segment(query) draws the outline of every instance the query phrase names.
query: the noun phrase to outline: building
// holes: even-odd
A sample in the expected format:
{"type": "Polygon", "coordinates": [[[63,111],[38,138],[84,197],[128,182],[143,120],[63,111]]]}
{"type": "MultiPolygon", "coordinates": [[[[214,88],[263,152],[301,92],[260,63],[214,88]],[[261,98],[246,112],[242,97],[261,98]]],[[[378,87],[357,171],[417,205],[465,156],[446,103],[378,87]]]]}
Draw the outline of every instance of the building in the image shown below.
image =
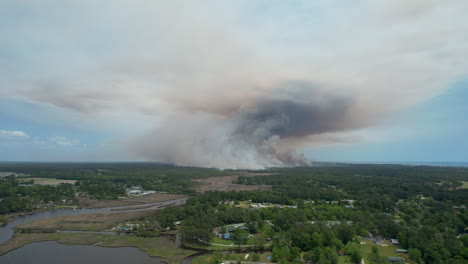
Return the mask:
{"type": "Polygon", "coordinates": [[[389,262],[395,264],[404,264],[405,262],[404,263],[404,258],[400,257],[388,257],[389,262]]]}
{"type": "Polygon", "coordinates": [[[391,243],[394,245],[399,245],[399,241],[396,239],[391,239],[391,243]]]}

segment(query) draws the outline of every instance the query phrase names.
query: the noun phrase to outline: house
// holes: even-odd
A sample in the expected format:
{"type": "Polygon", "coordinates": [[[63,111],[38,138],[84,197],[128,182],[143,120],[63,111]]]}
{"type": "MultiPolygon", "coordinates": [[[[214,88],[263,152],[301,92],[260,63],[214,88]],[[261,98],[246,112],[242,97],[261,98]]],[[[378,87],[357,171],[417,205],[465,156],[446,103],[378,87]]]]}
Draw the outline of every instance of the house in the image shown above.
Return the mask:
{"type": "Polygon", "coordinates": [[[345,202],[351,205],[355,203],[354,202],[357,200],[344,199],[346,200],[342,200],[340,201],[345,202]]]}
{"type": "Polygon", "coordinates": [[[399,245],[399,241],[396,239],[391,239],[391,243],[394,245],[399,245]]]}
{"type": "Polygon", "coordinates": [[[223,234],[223,239],[227,240],[231,239],[230,233],[227,233],[223,234]]]}
{"type": "Polygon", "coordinates": [[[402,253],[406,254],[409,252],[405,249],[396,249],[397,254],[398,253],[402,253]]]}
{"type": "Polygon", "coordinates": [[[388,259],[390,263],[403,264],[404,262],[404,258],[400,257],[388,257],[388,259]]]}

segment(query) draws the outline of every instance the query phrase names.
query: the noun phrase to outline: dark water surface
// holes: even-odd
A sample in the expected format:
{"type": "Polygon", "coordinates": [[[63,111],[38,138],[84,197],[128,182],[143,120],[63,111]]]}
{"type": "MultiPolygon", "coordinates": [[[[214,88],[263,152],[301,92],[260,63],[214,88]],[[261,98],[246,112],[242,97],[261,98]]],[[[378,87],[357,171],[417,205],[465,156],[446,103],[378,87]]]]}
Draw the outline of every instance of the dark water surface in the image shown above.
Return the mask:
{"type": "MultiPolygon", "coordinates": [[[[57,263],[74,264],[107,264],[105,263],[120,264],[134,263],[143,264],[159,264],[163,263],[160,258],[154,258],[136,248],[127,247],[115,248],[110,248],[88,245],[65,245],[55,242],[39,242],[26,245],[20,248],[0,256],[0,264],[53,264],[57,263]]],[[[5,226],[0,227],[0,244],[6,242],[13,236],[15,227],[19,225],[33,221],[62,216],[111,212],[112,209],[138,207],[143,205],[139,205],[103,208],[97,209],[65,209],[54,211],[47,211],[29,215],[25,215],[16,217],[5,226]]],[[[168,205],[177,205],[184,204],[187,198],[155,203],[145,204],[144,205],[153,205],[153,207],[144,209],[126,210],[124,211],[137,211],[155,209],[160,209],[168,205]]],[[[81,233],[80,231],[62,231],[81,233]]],[[[102,233],[100,232],[84,232],[87,233],[102,233]]]]}
{"type": "Polygon", "coordinates": [[[161,259],[151,257],[146,253],[134,248],[129,247],[113,248],[109,248],[97,246],[85,245],[65,245],[55,242],[41,242],[29,244],[1,256],[0,257],[0,263],[5,264],[63,264],[105,264],[109,263],[116,264],[126,264],[130,263],[147,264],[162,264],[161,259]]]}
{"type": "Polygon", "coordinates": [[[16,217],[10,222],[6,226],[0,227],[0,244],[1,244],[7,241],[13,236],[15,227],[22,224],[38,220],[46,219],[55,217],[64,216],[83,214],[105,213],[110,212],[115,212],[111,209],[122,208],[130,208],[135,207],[137,208],[143,205],[154,205],[150,208],[140,209],[119,211],[119,212],[132,211],[138,211],[154,209],[159,209],[164,206],[171,204],[178,205],[185,203],[188,198],[181,198],[179,199],[162,202],[153,203],[136,205],[132,206],[128,206],[112,207],[96,209],[64,209],[53,211],[46,211],[29,215],[25,215],[16,217]]]}

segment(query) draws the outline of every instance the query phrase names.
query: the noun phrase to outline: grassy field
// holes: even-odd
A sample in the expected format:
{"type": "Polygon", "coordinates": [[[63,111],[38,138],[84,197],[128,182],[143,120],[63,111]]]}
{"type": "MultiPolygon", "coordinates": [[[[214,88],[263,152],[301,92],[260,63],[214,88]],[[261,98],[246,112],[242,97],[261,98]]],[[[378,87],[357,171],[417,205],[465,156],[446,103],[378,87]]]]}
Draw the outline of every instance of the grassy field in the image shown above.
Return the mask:
{"type": "Polygon", "coordinates": [[[31,229],[35,230],[39,229],[44,230],[66,230],[89,231],[101,231],[109,228],[118,223],[129,220],[151,215],[154,214],[155,210],[147,210],[143,211],[121,212],[107,213],[87,214],[77,215],[58,217],[36,221],[17,226],[15,229],[31,229]]]}
{"type": "Polygon", "coordinates": [[[468,189],[468,181],[462,181],[462,186],[459,188],[464,189],[468,189]]]}
{"type": "Polygon", "coordinates": [[[43,185],[58,185],[61,183],[75,184],[76,180],[65,180],[53,178],[31,178],[27,177],[29,178],[18,178],[22,181],[27,181],[34,180],[34,184],[43,185]]]}
{"type": "Polygon", "coordinates": [[[115,235],[75,233],[35,233],[31,234],[19,234],[0,246],[0,256],[10,251],[18,248],[26,244],[44,241],[56,241],[63,244],[74,245],[91,245],[100,242],[98,246],[109,247],[136,247],[152,256],[157,256],[162,258],[169,263],[181,263],[185,257],[194,253],[194,251],[186,250],[175,247],[173,242],[169,238],[161,237],[145,238],[128,235],[123,236],[115,235]]]}
{"type": "MultiPolygon", "coordinates": [[[[380,255],[386,257],[401,257],[405,258],[405,263],[414,263],[409,258],[408,254],[402,254],[396,253],[396,249],[401,248],[399,247],[391,245],[390,245],[388,246],[378,246],[380,255]]],[[[361,249],[364,256],[367,261],[367,257],[372,251],[372,244],[368,244],[364,245],[361,245],[361,249]]]]}
{"type": "Polygon", "coordinates": [[[214,237],[212,241],[212,243],[226,245],[232,245],[230,244],[234,245],[233,242],[234,244],[233,240],[227,240],[216,237],[214,237]]]}
{"type": "MultiPolygon", "coordinates": [[[[254,261],[252,259],[253,253],[249,253],[249,258],[246,260],[244,260],[246,253],[241,253],[239,254],[220,254],[222,260],[225,261],[236,261],[241,260],[241,262],[243,261],[250,262],[254,261]]],[[[197,257],[193,259],[192,264],[201,264],[210,263],[210,262],[214,257],[213,253],[209,255],[202,255],[197,257]]],[[[271,260],[267,260],[267,256],[272,256],[271,252],[264,252],[266,253],[259,254],[259,262],[267,263],[271,263],[271,260]]]]}
{"type": "MultiPolygon", "coordinates": [[[[405,259],[405,263],[414,263],[414,262],[410,260],[408,254],[402,254],[396,253],[396,249],[402,248],[400,247],[392,245],[388,242],[388,241],[384,241],[384,246],[378,246],[380,255],[386,257],[402,257],[405,259]]],[[[363,241],[367,244],[361,245],[361,250],[365,260],[367,260],[367,256],[372,252],[372,246],[376,244],[371,240],[365,240],[366,241],[363,241]]],[[[341,258],[346,259],[346,257],[340,257],[341,260],[341,258]]],[[[342,263],[350,263],[348,262],[339,262],[342,263]]]]}

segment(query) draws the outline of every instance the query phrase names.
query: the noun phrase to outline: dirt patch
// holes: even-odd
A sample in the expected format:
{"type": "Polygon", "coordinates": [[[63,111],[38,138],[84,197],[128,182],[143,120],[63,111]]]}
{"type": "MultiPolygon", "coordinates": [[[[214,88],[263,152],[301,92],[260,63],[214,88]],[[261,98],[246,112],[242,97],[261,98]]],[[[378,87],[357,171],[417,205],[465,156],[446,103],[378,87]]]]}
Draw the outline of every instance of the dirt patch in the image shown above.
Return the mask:
{"type": "Polygon", "coordinates": [[[106,201],[89,199],[87,198],[79,198],[79,202],[82,207],[87,208],[100,208],[111,207],[126,206],[130,206],[144,204],[162,202],[172,200],[181,199],[179,198],[187,197],[186,195],[168,194],[163,194],[157,193],[159,194],[152,194],[145,196],[134,198],[123,199],[106,201]]]}
{"type": "Polygon", "coordinates": [[[65,230],[88,231],[101,231],[109,228],[116,224],[121,222],[146,216],[152,215],[157,210],[143,210],[145,211],[121,212],[107,213],[87,214],[67,216],[58,217],[35,221],[18,226],[14,229],[25,230],[65,230]]]}
{"type": "Polygon", "coordinates": [[[203,193],[207,191],[234,191],[257,190],[262,190],[266,191],[271,190],[272,186],[270,185],[248,185],[238,184],[232,183],[237,181],[238,177],[242,176],[247,177],[251,177],[265,175],[273,175],[270,173],[241,173],[243,174],[229,176],[217,177],[213,177],[201,179],[197,179],[193,180],[198,186],[194,189],[199,193],[203,193]]]}

